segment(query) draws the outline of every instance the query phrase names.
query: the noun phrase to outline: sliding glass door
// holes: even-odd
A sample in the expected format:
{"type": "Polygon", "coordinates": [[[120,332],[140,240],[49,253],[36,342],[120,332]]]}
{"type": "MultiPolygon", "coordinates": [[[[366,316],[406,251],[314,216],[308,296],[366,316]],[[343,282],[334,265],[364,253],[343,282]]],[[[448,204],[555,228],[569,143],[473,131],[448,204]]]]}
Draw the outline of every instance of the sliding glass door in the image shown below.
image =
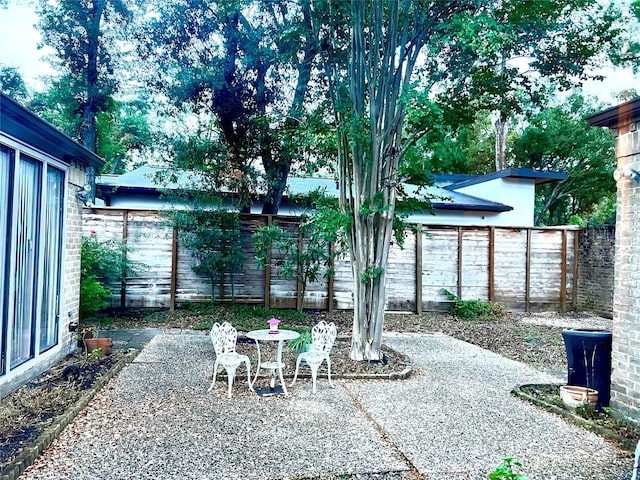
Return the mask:
{"type": "Polygon", "coordinates": [[[11,233],[9,216],[12,209],[11,200],[12,202],[13,180],[13,165],[14,151],[0,144],[0,263],[0,333],[0,375],[6,374],[6,352],[8,320],[8,285],[10,269],[9,252],[11,233]]]}
{"type": "Polygon", "coordinates": [[[44,212],[44,219],[42,240],[43,246],[43,267],[42,271],[43,277],[42,302],[40,321],[40,349],[41,353],[57,344],[59,319],[59,308],[61,272],[62,232],[64,197],[64,172],[50,166],[47,168],[46,183],[46,196],[44,212]]]}
{"type": "Polygon", "coordinates": [[[30,361],[37,361],[38,356],[59,344],[62,285],[62,262],[64,239],[66,172],[63,167],[51,159],[28,155],[18,149],[0,143],[0,375],[10,375],[12,370],[28,368],[30,361]]]}
{"type": "Polygon", "coordinates": [[[18,162],[15,201],[14,208],[16,212],[15,277],[15,302],[12,328],[10,368],[14,368],[33,357],[35,348],[35,333],[38,291],[38,271],[40,231],[40,203],[42,187],[42,163],[22,155],[18,162]]]}

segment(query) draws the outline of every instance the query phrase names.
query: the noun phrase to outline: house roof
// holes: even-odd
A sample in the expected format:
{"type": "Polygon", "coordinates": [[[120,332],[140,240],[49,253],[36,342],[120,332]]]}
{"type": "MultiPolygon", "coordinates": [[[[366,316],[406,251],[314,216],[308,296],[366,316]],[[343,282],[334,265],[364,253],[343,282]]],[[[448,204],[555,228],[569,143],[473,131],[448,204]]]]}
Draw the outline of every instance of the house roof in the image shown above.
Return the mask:
{"type": "Polygon", "coordinates": [[[593,126],[607,127],[612,129],[616,128],[620,125],[624,125],[640,119],[640,97],[639,97],[594,114],[587,117],[587,121],[593,126]]]}
{"type": "Polygon", "coordinates": [[[454,190],[482,183],[496,179],[505,178],[515,178],[532,179],[536,185],[567,179],[569,174],[565,172],[549,171],[545,171],[523,168],[510,168],[484,175],[477,176],[460,182],[453,183],[445,187],[448,190],[454,190]]]}
{"type": "MultiPolygon", "coordinates": [[[[165,184],[156,176],[165,169],[157,167],[143,166],[121,175],[102,175],[95,180],[103,193],[109,194],[115,191],[124,192],[156,192],[160,190],[173,190],[192,187],[197,179],[197,173],[185,171],[177,173],[176,181],[165,184]]],[[[494,212],[511,211],[512,207],[504,204],[490,201],[469,195],[445,189],[437,186],[419,187],[413,185],[405,184],[405,190],[407,194],[416,197],[430,198],[433,208],[451,210],[468,210],[494,212]]],[[[287,183],[287,189],[286,196],[303,195],[322,187],[328,195],[338,196],[338,188],[335,179],[327,178],[303,177],[289,177],[287,183]]]]}
{"type": "Polygon", "coordinates": [[[22,142],[40,150],[68,164],[75,160],[87,165],[99,168],[103,166],[104,162],[100,157],[19,104],[7,95],[0,93],[0,131],[22,142]]]}

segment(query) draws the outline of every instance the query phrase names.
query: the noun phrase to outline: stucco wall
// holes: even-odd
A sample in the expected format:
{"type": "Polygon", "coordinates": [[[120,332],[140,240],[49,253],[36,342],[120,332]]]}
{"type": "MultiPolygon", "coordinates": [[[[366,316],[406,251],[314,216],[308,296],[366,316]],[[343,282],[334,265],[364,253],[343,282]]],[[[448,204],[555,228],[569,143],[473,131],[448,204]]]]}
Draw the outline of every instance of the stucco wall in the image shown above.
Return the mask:
{"type": "Polygon", "coordinates": [[[533,226],[534,222],[535,184],[530,180],[519,178],[510,178],[500,178],[462,188],[457,189],[458,192],[511,206],[514,210],[501,213],[494,224],[495,225],[514,227],[528,227],[533,226]]]}

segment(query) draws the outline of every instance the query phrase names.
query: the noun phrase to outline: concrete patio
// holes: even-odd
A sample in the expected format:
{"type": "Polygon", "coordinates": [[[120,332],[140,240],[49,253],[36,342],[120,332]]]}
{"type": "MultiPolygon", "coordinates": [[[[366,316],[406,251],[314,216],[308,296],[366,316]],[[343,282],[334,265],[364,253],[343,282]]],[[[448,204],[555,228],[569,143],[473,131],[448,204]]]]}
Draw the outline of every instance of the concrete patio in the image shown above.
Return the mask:
{"type": "Polygon", "coordinates": [[[212,347],[206,334],[190,332],[156,334],[136,359],[105,387],[83,412],[20,478],[27,479],[127,479],[249,479],[358,478],[463,480],[484,479],[499,463],[502,456],[516,456],[523,464],[523,472],[532,480],[616,480],[632,467],[632,459],[603,439],[509,395],[515,384],[557,382],[558,379],[475,346],[442,335],[390,334],[385,337],[386,344],[412,357],[415,373],[406,381],[337,380],[334,390],[321,378],[316,395],[311,394],[311,380],[299,380],[289,396],[259,397],[246,388],[244,369],[239,371],[231,400],[226,397],[226,382],[222,381],[207,395],[212,365],[212,347]]]}

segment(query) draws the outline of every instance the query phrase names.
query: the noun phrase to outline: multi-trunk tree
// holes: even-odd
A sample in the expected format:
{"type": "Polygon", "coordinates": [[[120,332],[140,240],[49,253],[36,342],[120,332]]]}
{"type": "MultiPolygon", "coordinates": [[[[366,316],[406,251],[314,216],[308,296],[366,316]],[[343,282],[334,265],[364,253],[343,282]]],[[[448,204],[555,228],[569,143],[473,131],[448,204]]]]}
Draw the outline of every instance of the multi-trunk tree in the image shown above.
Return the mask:
{"type": "Polygon", "coordinates": [[[341,210],[350,217],[348,239],[354,284],[354,315],[351,358],[355,360],[380,360],[381,344],[386,296],[385,291],[386,272],[396,210],[396,200],[402,180],[397,173],[405,151],[403,132],[407,97],[416,71],[429,78],[453,73],[456,68],[452,60],[460,47],[455,30],[472,20],[476,5],[473,1],[447,2],[358,0],[351,2],[313,2],[314,20],[337,128],[339,185],[341,210]]]}

